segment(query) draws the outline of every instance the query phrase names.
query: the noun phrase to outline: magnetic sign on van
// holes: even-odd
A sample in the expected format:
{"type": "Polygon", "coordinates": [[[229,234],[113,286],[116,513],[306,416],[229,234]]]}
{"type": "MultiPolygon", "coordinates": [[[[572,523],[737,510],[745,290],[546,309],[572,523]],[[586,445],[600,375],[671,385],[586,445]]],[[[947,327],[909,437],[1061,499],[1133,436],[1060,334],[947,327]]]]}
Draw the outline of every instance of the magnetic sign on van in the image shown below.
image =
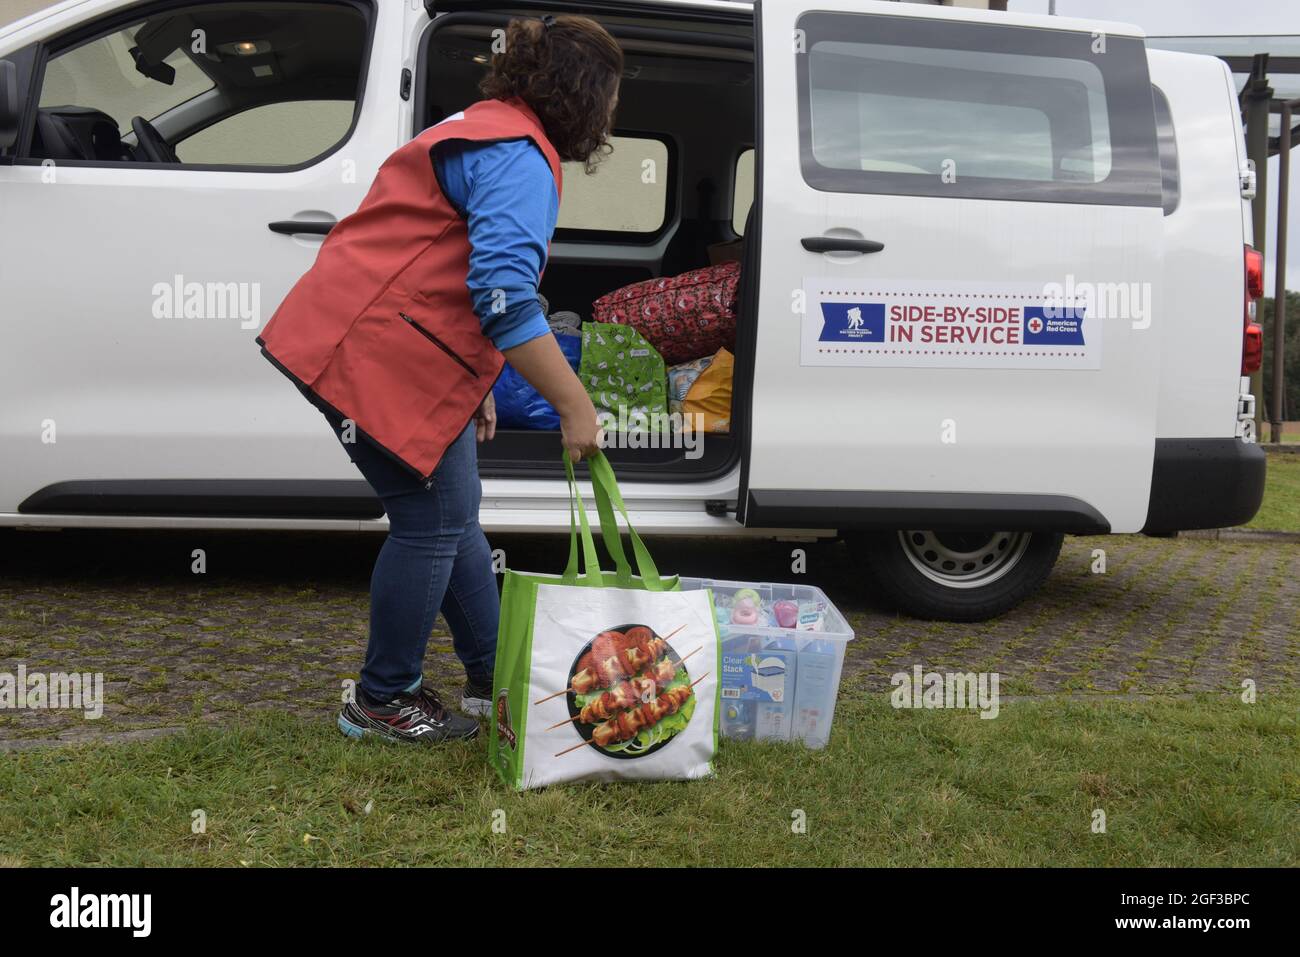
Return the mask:
{"type": "Polygon", "coordinates": [[[1101,322],[1083,303],[1046,299],[1043,284],[921,283],[898,281],[847,282],[841,279],[808,278],[804,286],[806,309],[803,317],[801,364],[808,366],[944,366],[948,367],[1098,369],[1101,362],[1101,322]]]}

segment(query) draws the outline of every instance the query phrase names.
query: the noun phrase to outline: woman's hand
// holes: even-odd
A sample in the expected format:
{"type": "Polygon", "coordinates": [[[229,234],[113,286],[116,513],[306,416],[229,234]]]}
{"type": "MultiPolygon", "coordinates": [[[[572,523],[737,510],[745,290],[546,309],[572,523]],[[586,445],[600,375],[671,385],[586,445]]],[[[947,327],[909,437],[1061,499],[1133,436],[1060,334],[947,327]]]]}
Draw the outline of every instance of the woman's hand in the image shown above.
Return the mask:
{"type": "Polygon", "coordinates": [[[561,412],[561,434],[563,447],[574,463],[584,458],[596,454],[600,449],[601,431],[594,406],[584,392],[585,407],[568,414],[561,412]]]}
{"type": "Polygon", "coordinates": [[[474,414],[477,441],[481,443],[494,437],[497,421],[493,392],[489,391],[474,414]]]}

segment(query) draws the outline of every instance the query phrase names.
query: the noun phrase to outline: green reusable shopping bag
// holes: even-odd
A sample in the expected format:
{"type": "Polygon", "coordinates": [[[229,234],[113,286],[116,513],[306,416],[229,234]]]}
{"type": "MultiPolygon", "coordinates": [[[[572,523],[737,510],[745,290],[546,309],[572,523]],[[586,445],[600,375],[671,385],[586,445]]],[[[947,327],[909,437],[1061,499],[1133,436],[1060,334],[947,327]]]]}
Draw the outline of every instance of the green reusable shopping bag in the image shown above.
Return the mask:
{"type": "Polygon", "coordinates": [[[717,742],[720,684],[720,648],[710,591],[682,591],[677,577],[662,578],[639,535],[633,529],[608,461],[599,453],[588,461],[603,541],[615,568],[603,572],[568,455],[565,459],[570,491],[571,532],[568,564],[560,576],[505,571],[494,681],[494,710],[488,758],[506,784],[523,790],[571,780],[686,779],[710,775],[717,742]],[[615,508],[626,521],[637,571],[634,575],[620,539],[615,508]],[[584,563],[579,571],[579,540],[584,563]]]}
{"type": "Polygon", "coordinates": [[[669,426],[666,369],[659,352],[634,328],[616,323],[584,322],[579,376],[594,405],[606,431],[665,431],[669,426]]]}

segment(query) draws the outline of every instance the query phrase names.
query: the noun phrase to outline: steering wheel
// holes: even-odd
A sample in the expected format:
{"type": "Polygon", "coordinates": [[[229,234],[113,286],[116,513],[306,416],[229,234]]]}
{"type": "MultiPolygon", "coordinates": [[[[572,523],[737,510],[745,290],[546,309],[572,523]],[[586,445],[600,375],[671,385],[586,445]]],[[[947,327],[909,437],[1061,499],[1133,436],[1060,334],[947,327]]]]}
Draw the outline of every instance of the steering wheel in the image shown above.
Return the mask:
{"type": "Polygon", "coordinates": [[[152,124],[141,116],[134,116],[131,120],[131,126],[137,140],[138,147],[148,162],[173,164],[181,162],[175,151],[152,124]]]}

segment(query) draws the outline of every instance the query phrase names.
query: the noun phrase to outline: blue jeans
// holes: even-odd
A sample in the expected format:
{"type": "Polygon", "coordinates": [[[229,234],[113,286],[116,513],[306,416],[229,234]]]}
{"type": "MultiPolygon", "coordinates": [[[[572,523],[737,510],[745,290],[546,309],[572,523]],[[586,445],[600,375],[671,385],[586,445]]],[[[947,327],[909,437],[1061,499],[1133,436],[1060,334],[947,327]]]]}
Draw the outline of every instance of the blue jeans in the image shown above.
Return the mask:
{"type": "Polygon", "coordinates": [[[481,487],[477,463],[475,424],[471,422],[443,455],[428,489],[416,476],[359,433],[351,443],[343,441],[342,420],[331,413],[325,413],[347,453],[382,502],[391,528],[371,574],[370,636],[359,686],[368,696],[386,702],[396,694],[419,686],[427,643],[439,609],[450,628],[456,653],[473,683],[492,685],[499,614],[499,596],[488,543],[478,521],[481,487]]]}

